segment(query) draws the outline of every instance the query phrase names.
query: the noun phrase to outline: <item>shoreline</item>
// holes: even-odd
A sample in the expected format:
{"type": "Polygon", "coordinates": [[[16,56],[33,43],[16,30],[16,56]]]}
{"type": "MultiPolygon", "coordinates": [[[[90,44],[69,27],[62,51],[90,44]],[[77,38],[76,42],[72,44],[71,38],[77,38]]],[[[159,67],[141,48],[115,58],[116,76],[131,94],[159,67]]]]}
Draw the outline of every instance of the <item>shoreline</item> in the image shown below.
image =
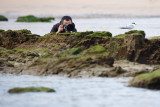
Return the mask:
{"type": "MultiPolygon", "coordinates": [[[[69,16],[73,17],[71,18],[82,19],[87,19],[102,18],[118,18],[116,19],[123,18],[160,18],[160,15],[130,15],[116,14],[86,14],[80,15],[72,14],[74,15],[70,14],[69,16]]],[[[39,17],[53,17],[58,19],[62,17],[63,16],[65,15],[55,15],[57,16],[49,15],[45,15],[33,14],[35,13],[31,14],[17,15],[11,15],[0,13],[0,14],[4,14],[3,15],[8,17],[8,19],[16,19],[20,16],[33,15],[39,17]]]]}
{"type": "Polygon", "coordinates": [[[156,17],[160,17],[160,12],[157,10],[160,10],[160,0],[112,0],[107,0],[107,2],[104,0],[75,0],[68,0],[67,2],[64,0],[47,0],[43,1],[39,0],[35,0],[31,2],[28,2],[28,0],[15,0],[13,1],[7,0],[1,2],[0,7],[0,14],[6,15],[8,17],[14,17],[27,15],[32,14],[38,16],[46,16],[57,17],[61,17],[65,15],[69,15],[73,17],[81,17],[79,18],[88,17],[156,17]]]}

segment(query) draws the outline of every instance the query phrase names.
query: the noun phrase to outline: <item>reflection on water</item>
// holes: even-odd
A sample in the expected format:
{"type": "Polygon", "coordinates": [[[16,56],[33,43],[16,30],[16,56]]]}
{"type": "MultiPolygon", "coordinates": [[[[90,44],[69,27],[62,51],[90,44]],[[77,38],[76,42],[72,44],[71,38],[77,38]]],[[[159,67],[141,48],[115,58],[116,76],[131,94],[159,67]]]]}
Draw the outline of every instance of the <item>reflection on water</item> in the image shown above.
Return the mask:
{"type": "Polygon", "coordinates": [[[4,74],[0,74],[0,105],[3,107],[45,107],[43,106],[50,107],[159,107],[160,103],[159,101],[160,97],[160,95],[159,97],[160,91],[156,91],[145,89],[129,87],[127,87],[127,81],[131,78],[99,78],[95,77],[91,78],[87,78],[71,79],[63,77],[54,76],[50,76],[42,77],[21,75],[21,76],[12,75],[4,74]],[[29,86],[43,86],[53,88],[56,90],[56,93],[34,93],[14,94],[9,94],[8,95],[7,90],[14,87],[26,87],[29,86]]]}
{"type": "MultiPolygon", "coordinates": [[[[160,18],[89,18],[79,19],[73,18],[73,20],[76,25],[76,27],[79,32],[84,31],[110,31],[113,35],[114,36],[118,34],[122,34],[129,30],[121,29],[120,28],[120,27],[128,25],[134,22],[137,24],[135,28],[135,29],[139,30],[143,30],[145,31],[147,36],[145,37],[158,36],[160,35],[160,30],[159,32],[160,26],[160,18]]],[[[24,29],[28,29],[32,31],[32,33],[41,35],[42,36],[45,34],[49,33],[51,29],[54,24],[59,22],[60,20],[61,19],[57,19],[51,23],[29,23],[19,22],[15,22],[15,19],[10,19],[9,22],[0,22],[0,29],[9,30],[7,29],[15,30],[24,29]]]]}

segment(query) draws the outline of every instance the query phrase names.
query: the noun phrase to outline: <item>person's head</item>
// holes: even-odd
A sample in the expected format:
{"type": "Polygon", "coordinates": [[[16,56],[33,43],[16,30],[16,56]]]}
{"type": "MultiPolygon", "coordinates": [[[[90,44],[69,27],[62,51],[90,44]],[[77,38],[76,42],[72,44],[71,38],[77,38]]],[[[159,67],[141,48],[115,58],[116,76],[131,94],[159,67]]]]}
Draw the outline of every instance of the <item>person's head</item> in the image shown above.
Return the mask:
{"type": "Polygon", "coordinates": [[[67,24],[65,23],[69,24],[72,24],[72,18],[69,16],[63,16],[60,22],[62,25],[67,24]]]}

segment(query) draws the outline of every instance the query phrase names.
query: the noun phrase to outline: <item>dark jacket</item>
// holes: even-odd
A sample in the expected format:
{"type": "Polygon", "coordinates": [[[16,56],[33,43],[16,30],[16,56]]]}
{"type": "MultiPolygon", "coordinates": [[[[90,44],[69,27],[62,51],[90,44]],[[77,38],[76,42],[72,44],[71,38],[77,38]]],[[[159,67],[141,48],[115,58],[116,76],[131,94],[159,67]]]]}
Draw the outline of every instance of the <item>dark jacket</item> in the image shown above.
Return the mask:
{"type": "MultiPolygon", "coordinates": [[[[58,23],[54,25],[51,30],[50,33],[53,32],[57,33],[55,32],[57,32],[60,25],[60,23],[58,23]]],[[[75,29],[75,25],[76,24],[72,23],[74,27],[73,31],[71,32],[77,32],[76,27],[75,29]]],[[[60,33],[64,33],[66,31],[64,30],[60,33]]]]}

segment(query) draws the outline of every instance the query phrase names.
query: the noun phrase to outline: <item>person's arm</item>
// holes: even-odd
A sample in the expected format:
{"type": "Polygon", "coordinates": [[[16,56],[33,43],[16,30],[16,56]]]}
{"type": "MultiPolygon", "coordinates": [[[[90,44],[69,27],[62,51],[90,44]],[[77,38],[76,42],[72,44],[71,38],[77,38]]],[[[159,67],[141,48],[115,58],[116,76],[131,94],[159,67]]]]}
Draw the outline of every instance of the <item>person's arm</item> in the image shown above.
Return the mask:
{"type": "Polygon", "coordinates": [[[56,33],[57,34],[63,31],[63,25],[59,25],[58,30],[56,33]]]}
{"type": "Polygon", "coordinates": [[[50,33],[53,32],[57,34],[63,31],[63,25],[62,25],[59,23],[58,23],[54,25],[51,30],[50,33]]]}

